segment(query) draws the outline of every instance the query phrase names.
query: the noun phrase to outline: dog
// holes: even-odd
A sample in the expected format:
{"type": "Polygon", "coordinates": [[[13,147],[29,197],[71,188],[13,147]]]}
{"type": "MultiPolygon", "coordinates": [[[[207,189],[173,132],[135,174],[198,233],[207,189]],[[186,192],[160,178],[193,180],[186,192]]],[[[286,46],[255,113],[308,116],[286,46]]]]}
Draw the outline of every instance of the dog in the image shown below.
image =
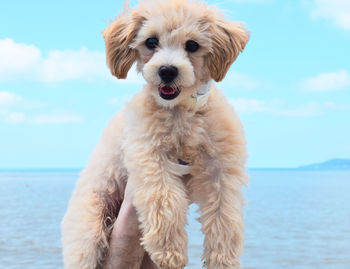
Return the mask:
{"type": "Polygon", "coordinates": [[[242,188],[248,181],[245,168],[246,158],[246,142],[242,125],[234,110],[220,91],[216,89],[212,81],[222,81],[229,68],[243,50],[249,38],[249,33],[241,23],[228,21],[221,12],[215,8],[194,0],[142,0],[134,9],[126,8],[103,32],[106,48],[106,60],[112,75],[120,79],[126,78],[129,70],[135,62],[146,83],[141,92],[135,95],[111,121],[105,131],[86,168],[82,171],[62,222],[62,241],[65,269],[86,269],[103,268],[103,262],[108,252],[111,229],[118,213],[118,207],[123,199],[126,183],[131,184],[133,192],[133,204],[136,209],[142,233],[141,243],[153,261],[159,268],[174,269],[184,268],[187,263],[187,235],[185,230],[187,209],[191,203],[198,203],[201,215],[199,219],[205,236],[203,257],[204,267],[209,269],[240,268],[239,256],[243,249],[244,229],[242,207],[244,203],[242,188]]]}

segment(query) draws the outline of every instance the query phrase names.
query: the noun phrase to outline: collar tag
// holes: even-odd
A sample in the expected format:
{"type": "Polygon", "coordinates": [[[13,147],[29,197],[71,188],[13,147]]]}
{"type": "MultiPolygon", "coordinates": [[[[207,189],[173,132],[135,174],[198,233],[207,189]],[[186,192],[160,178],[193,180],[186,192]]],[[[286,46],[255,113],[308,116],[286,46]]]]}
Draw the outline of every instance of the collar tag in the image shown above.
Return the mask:
{"type": "Polygon", "coordinates": [[[200,109],[206,105],[210,94],[211,80],[206,83],[201,85],[198,89],[196,93],[192,95],[191,96],[187,103],[187,105],[195,110],[199,110],[200,109]]]}
{"type": "Polygon", "coordinates": [[[174,173],[180,176],[183,176],[189,174],[190,172],[191,165],[188,163],[180,159],[179,158],[177,163],[170,161],[169,162],[170,167],[173,172],[174,173]]]}

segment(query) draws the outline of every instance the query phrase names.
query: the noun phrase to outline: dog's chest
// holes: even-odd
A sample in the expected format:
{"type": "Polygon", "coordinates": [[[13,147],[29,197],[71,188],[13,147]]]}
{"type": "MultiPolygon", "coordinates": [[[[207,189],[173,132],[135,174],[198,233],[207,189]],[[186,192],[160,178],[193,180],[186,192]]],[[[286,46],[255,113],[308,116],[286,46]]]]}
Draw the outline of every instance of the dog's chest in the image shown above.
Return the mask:
{"type": "Polygon", "coordinates": [[[163,122],[166,129],[165,135],[162,138],[161,144],[163,149],[167,155],[169,159],[182,164],[186,164],[187,163],[192,164],[199,155],[201,149],[201,145],[205,143],[206,133],[205,128],[206,124],[201,115],[195,115],[187,113],[180,113],[174,115],[170,115],[168,119],[164,122],[163,122]]]}

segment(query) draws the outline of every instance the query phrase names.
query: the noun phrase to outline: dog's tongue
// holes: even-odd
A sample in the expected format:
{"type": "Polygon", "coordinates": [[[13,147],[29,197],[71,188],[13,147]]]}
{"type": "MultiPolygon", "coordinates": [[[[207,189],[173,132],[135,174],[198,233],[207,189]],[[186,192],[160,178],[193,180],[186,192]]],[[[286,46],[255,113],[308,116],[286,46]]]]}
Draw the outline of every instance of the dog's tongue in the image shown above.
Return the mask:
{"type": "Polygon", "coordinates": [[[170,95],[175,94],[176,90],[177,89],[168,86],[164,86],[160,88],[160,90],[163,94],[168,95],[170,95]]]}

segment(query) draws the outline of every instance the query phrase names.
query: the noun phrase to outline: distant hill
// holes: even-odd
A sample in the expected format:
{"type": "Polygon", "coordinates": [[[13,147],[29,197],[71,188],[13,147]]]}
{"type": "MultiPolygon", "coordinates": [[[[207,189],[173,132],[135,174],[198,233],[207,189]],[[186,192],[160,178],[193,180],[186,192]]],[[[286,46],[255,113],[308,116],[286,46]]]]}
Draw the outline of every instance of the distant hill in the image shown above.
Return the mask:
{"type": "Polygon", "coordinates": [[[350,170],[350,159],[332,159],[325,162],[319,163],[303,166],[298,167],[297,169],[302,170],[350,170]]]}

